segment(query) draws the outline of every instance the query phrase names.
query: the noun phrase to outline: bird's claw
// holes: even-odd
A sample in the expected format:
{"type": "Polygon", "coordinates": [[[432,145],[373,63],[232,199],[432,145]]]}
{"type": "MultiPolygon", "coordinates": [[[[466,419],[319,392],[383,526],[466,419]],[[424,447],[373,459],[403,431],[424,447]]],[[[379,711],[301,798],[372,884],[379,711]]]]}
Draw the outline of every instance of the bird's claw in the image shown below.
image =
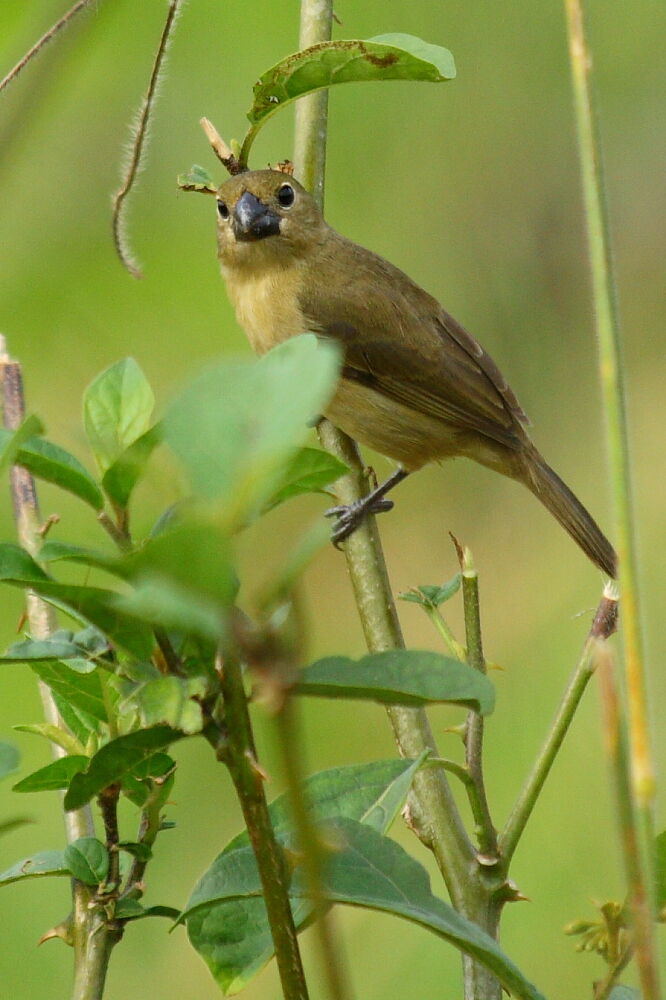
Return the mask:
{"type": "Polygon", "coordinates": [[[338,505],[327,510],[324,516],[337,518],[331,534],[331,540],[336,548],[357,529],[368,514],[376,514],[389,511],[394,507],[393,501],[385,498],[379,498],[369,501],[367,497],[348,505],[338,505]]]}

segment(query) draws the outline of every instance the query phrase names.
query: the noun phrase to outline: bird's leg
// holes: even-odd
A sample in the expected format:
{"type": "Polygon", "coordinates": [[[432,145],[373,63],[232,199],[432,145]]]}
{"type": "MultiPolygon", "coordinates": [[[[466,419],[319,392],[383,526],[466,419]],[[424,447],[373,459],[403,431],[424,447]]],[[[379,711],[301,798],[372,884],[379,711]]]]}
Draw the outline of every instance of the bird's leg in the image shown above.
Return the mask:
{"type": "Polygon", "coordinates": [[[408,473],[405,469],[399,468],[384,482],[371,491],[368,495],[348,505],[339,505],[326,511],[324,516],[336,518],[331,537],[332,542],[336,546],[354,532],[368,514],[375,514],[391,510],[395,504],[390,500],[386,499],[386,494],[395,486],[407,477],[408,473]]]}

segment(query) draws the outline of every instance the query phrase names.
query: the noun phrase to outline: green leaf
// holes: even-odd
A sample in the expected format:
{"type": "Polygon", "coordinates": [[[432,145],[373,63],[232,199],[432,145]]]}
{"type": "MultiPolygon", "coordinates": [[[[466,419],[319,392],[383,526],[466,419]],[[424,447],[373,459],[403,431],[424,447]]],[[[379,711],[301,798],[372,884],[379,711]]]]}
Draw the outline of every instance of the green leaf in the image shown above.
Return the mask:
{"type": "Polygon", "coordinates": [[[34,723],[30,724],[20,724],[13,727],[16,731],[29,733],[41,736],[65,750],[67,754],[74,755],[85,755],[85,749],[76,737],[62,728],[49,723],[34,723]]]}
{"type": "MultiPolygon", "coordinates": [[[[216,981],[228,996],[241,991],[254,975],[270,960],[274,952],[272,938],[263,898],[223,900],[205,911],[194,913],[188,920],[188,934],[193,945],[208,965],[216,981]]],[[[421,759],[414,761],[394,759],[365,764],[336,768],[315,774],[306,780],[303,791],[311,818],[318,821],[342,815],[361,820],[384,833],[403,805],[416,769],[420,766],[421,759]]],[[[232,840],[214,862],[199,884],[206,882],[216,869],[238,850],[245,851],[249,846],[249,837],[246,830],[232,840]]],[[[291,810],[287,795],[282,795],[270,805],[271,820],[275,828],[284,830],[290,822],[291,810]]],[[[297,928],[302,928],[309,922],[313,908],[308,900],[293,898],[292,907],[297,928]]]]}
{"type": "Polygon", "coordinates": [[[44,428],[40,420],[34,414],[24,419],[20,426],[14,432],[2,428],[0,435],[0,475],[6,469],[16,463],[18,453],[25,442],[35,435],[43,433],[44,428]]]}
{"type": "Polygon", "coordinates": [[[302,494],[322,492],[349,470],[347,466],[329,453],[316,448],[302,447],[290,458],[282,473],[282,481],[268,501],[267,510],[275,507],[288,499],[302,494]]]}
{"type": "Polygon", "coordinates": [[[196,164],[191,167],[189,171],[178,176],[177,181],[178,188],[188,191],[196,191],[205,193],[216,194],[217,188],[212,178],[204,168],[196,164]]]}
{"type": "Polygon", "coordinates": [[[101,569],[123,579],[127,575],[123,572],[122,561],[115,553],[111,554],[100,550],[68,544],[58,541],[47,541],[40,550],[39,555],[40,562],[47,563],[62,561],[78,563],[92,568],[101,569]]]}
{"type": "Polygon", "coordinates": [[[41,852],[21,860],[5,871],[0,874],[0,886],[28,879],[49,876],[69,876],[71,873],[64,859],[64,852],[57,850],[41,852]]]}
{"type": "Polygon", "coordinates": [[[65,809],[69,811],[80,808],[111,784],[122,780],[124,776],[130,773],[144,760],[183,737],[183,734],[166,726],[158,726],[121,736],[102,747],[92,758],[86,771],[76,774],[73,778],[64,799],[65,809]]]}
{"type": "Polygon", "coordinates": [[[148,431],[155,400],[151,387],[137,362],[132,358],[127,358],[116,363],[101,373],[87,389],[84,395],[84,425],[88,439],[101,471],[105,473],[125,452],[127,448],[148,431]]]}
{"type": "Polygon", "coordinates": [[[20,754],[18,748],[12,744],[0,741],[0,779],[1,779],[13,773],[18,769],[20,762],[20,754]]]}
{"type": "Polygon", "coordinates": [[[100,729],[99,722],[61,697],[57,692],[53,692],[53,698],[58,712],[65,724],[78,741],[80,746],[87,747],[92,733],[99,734],[100,729]]]}
{"type": "Polygon", "coordinates": [[[262,75],[253,89],[254,103],[247,116],[253,126],[263,123],[280,108],[304,95],[339,83],[401,79],[440,82],[454,78],[456,72],[452,55],[447,49],[427,43],[416,37],[404,34],[388,34],[367,40],[338,40],[319,43],[285,58],[262,75]]]}
{"type": "Polygon", "coordinates": [[[131,899],[120,899],[116,907],[114,914],[115,919],[134,920],[150,917],[165,917],[173,920],[177,918],[179,914],[178,909],[162,905],[156,905],[148,907],[142,906],[137,900],[131,899]]]}
{"type": "Polygon", "coordinates": [[[257,514],[280,485],[283,465],[307,432],[306,422],[325,406],[335,387],[339,366],[339,351],[332,343],[319,343],[311,333],[289,339],[258,360],[250,363],[225,364],[206,372],[193,381],[172,406],[164,421],[165,439],[187,470],[195,493],[204,500],[215,501],[218,514],[228,529],[235,529],[257,514]]]}
{"type": "Polygon", "coordinates": [[[376,701],[386,704],[423,705],[430,703],[447,702],[461,704],[483,714],[489,714],[494,708],[494,688],[485,675],[464,663],[434,652],[407,650],[391,650],[368,655],[356,662],[346,657],[329,657],[318,661],[301,672],[294,692],[299,694],[333,698],[351,698],[376,701]]]}
{"type": "MultiPolygon", "coordinates": [[[[396,843],[378,833],[370,827],[349,818],[340,818],[330,822],[329,838],[345,846],[330,853],[322,877],[322,891],[329,901],[361,906],[393,914],[420,924],[471,956],[493,972],[508,991],[525,1000],[543,1000],[542,995],[525,978],[492,938],[473,923],[460,915],[449,905],[432,894],[428,875],[424,868],[396,843]]],[[[209,871],[206,883],[200,882],[183,916],[190,922],[195,912],[204,912],[222,899],[257,897],[262,891],[256,863],[251,848],[247,847],[224,858],[212,877],[209,871]]],[[[297,896],[307,896],[308,891],[299,866],[293,874],[290,892],[297,896]]],[[[277,838],[286,846],[292,846],[283,832],[277,838]]]]}
{"type": "Polygon", "coordinates": [[[33,670],[52,690],[74,707],[81,710],[89,717],[101,723],[108,724],[108,715],[105,703],[101,677],[98,672],[83,674],[71,669],[65,663],[41,663],[33,665],[33,670]]]}
{"type": "Polygon", "coordinates": [[[48,790],[58,790],[68,787],[73,775],[85,769],[89,761],[88,756],[78,755],[72,755],[57,759],[26,777],[13,786],[13,791],[24,793],[48,790]]]}
{"type": "MultiPolygon", "coordinates": [[[[101,510],[104,502],[102,493],[92,476],[76,458],[64,449],[39,437],[32,437],[21,444],[14,458],[15,463],[23,467],[35,477],[58,486],[82,500],[97,510],[101,510]]],[[[0,429],[0,450],[10,435],[8,431],[0,429]]]]}
{"type": "Polygon", "coordinates": [[[161,425],[156,425],[150,428],[121,453],[105,472],[102,481],[103,488],[108,497],[119,507],[126,508],[129,502],[132,492],[144,473],[148,461],[155,448],[162,440],[162,430],[161,425]]]}
{"type": "Polygon", "coordinates": [[[109,856],[106,846],[94,837],[82,837],[67,846],[64,852],[64,859],[73,877],[87,885],[96,886],[106,881],[109,868],[109,856]]]}
{"type": "Polygon", "coordinates": [[[81,656],[81,649],[73,642],[63,638],[57,638],[55,636],[49,639],[39,640],[27,640],[16,643],[10,646],[6,654],[0,658],[1,663],[24,663],[34,661],[44,661],[70,659],[81,656]]]}
{"type": "Polygon", "coordinates": [[[153,808],[160,808],[167,800],[173,787],[176,765],[175,761],[167,754],[159,752],[143,760],[129,773],[122,778],[121,783],[124,794],[138,807],[142,809],[150,796],[153,808]]]}
{"type": "Polygon", "coordinates": [[[418,604],[429,608],[438,607],[443,603],[451,598],[459,589],[461,585],[462,574],[458,573],[444,584],[440,586],[436,585],[426,585],[420,586],[411,591],[399,595],[400,599],[418,604]]]}
{"type": "Polygon", "coordinates": [[[144,726],[150,726],[158,724],[166,724],[189,735],[200,732],[203,726],[202,712],[200,704],[192,699],[205,693],[205,683],[199,678],[185,679],[173,676],[162,676],[143,685],[136,694],[135,699],[139,708],[144,726]]]}
{"type": "Polygon", "coordinates": [[[124,615],[117,604],[117,594],[99,588],[62,584],[47,576],[26,551],[15,545],[3,543],[0,547],[0,580],[21,587],[29,587],[47,600],[63,605],[77,616],[82,617],[97,627],[117,644],[139,658],[148,658],[153,648],[153,640],[150,631],[124,615]]]}
{"type": "Polygon", "coordinates": [[[138,580],[163,577],[170,583],[221,608],[227,607],[235,600],[238,590],[238,582],[233,566],[229,537],[212,522],[191,519],[179,524],[148,540],[142,548],[123,559],[123,570],[130,578],[138,580]]]}
{"type": "Polygon", "coordinates": [[[126,595],[116,595],[116,608],[125,615],[131,616],[144,623],[197,636],[208,641],[217,642],[223,635],[224,623],[217,607],[210,601],[196,597],[166,580],[157,578],[148,578],[140,581],[132,592],[126,595]]]}

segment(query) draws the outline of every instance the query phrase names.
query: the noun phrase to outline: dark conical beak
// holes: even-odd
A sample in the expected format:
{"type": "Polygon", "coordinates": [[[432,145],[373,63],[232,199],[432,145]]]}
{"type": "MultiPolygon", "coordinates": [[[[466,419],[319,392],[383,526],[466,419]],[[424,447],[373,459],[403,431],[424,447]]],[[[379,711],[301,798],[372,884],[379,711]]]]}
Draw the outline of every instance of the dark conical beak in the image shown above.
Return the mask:
{"type": "Polygon", "coordinates": [[[278,234],[280,230],[280,217],[249,191],[245,191],[236,203],[233,216],[233,229],[237,240],[244,241],[253,241],[262,239],[269,236],[278,234]]]}

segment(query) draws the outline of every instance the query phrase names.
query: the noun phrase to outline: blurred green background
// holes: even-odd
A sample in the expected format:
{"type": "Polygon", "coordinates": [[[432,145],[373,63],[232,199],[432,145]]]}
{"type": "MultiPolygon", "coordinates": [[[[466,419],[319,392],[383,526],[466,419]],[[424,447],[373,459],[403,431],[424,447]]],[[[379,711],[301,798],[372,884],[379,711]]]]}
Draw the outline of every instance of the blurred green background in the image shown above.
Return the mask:
{"type": "MultiPolygon", "coordinates": [[[[353,85],[331,92],[327,214],[332,225],[397,263],[443,302],[491,350],[530,415],[537,445],[605,526],[611,527],[562,3],[338,0],[336,37],[367,37],[387,31],[406,31],[451,48],[458,66],[458,80],[438,86],[402,83],[353,85]]],[[[140,283],[125,275],[112,251],[109,208],[131,120],[147,81],[167,3],[105,0],[87,11],[0,98],[0,329],[24,366],[29,406],[45,420],[50,436],[87,460],[80,420],[81,391],[99,370],[129,353],[139,360],[162,400],[212,357],[249,353],[225,297],[214,256],[214,201],[176,191],[175,176],[197,161],[222,178],[197,122],[207,114],[226,138],[242,137],[252,82],[297,44],[298,3],[190,1],[174,40],[142,179],[129,210],[130,236],[146,272],[140,283]]],[[[494,816],[503,823],[545,731],[582,642],[603,581],[565,534],[524,489],[466,462],[426,470],[400,488],[395,511],[381,522],[394,589],[442,581],[457,569],[449,530],[472,548],[480,572],[486,654],[505,668],[495,675],[499,706],[487,729],[487,779],[494,816]]],[[[660,0],[615,4],[590,0],[590,22],[626,348],[626,367],[657,755],[664,759],[663,630],[664,472],[664,178],[666,8],[660,0]]],[[[548,996],[587,997],[603,966],[597,957],[577,955],[561,929],[568,920],[593,914],[593,901],[620,897],[623,885],[593,683],[516,857],[514,879],[530,901],[505,912],[502,939],[506,950],[548,996]]],[[[181,905],[194,881],[240,823],[228,782],[200,740],[178,749],[180,772],[170,816],[179,825],[159,840],[147,901],[181,905]]],[[[458,954],[425,932],[387,917],[337,909],[337,920],[359,997],[435,999],[461,993],[458,954]]],[[[0,894],[0,980],[5,997],[51,1000],[69,993],[70,954],[52,942],[36,952],[37,938],[67,913],[66,884],[47,880],[5,888],[0,894]]],[[[166,1000],[216,997],[217,989],[181,930],[168,938],[166,921],[133,925],[112,959],[107,1000],[151,995],[166,1000]]],[[[303,708],[309,770],[391,755],[393,741],[381,708],[309,704],[303,708]]],[[[306,576],[310,654],[363,652],[363,643],[341,555],[325,550],[306,576]]],[[[295,536],[302,520],[319,516],[324,502],[310,498],[273,513],[243,541],[244,591],[247,601],[295,536]]],[[[0,840],[0,870],[32,851],[60,845],[63,828],[54,795],[18,799],[7,780],[0,787],[0,816],[28,814],[34,823],[0,840]]],[[[14,739],[24,754],[22,773],[48,762],[47,746],[10,728],[41,716],[36,687],[26,668],[11,667],[0,677],[0,739],[14,739]]],[[[64,0],[4,0],[0,7],[0,68],[7,70],[67,6],[64,0]]],[[[44,487],[42,512],[61,514],[53,538],[92,543],[99,535],[92,514],[44,487]]],[[[157,460],[138,499],[136,527],[147,528],[174,494],[175,476],[157,460]]],[[[266,127],[254,149],[255,168],[290,156],[293,114],[287,110],[266,127]]],[[[272,727],[257,713],[262,760],[272,775],[271,795],[283,787],[272,727]]],[[[437,648],[438,641],[415,606],[403,605],[402,619],[409,644],[437,648]]],[[[0,643],[13,642],[21,605],[19,595],[1,591],[0,643]]],[[[457,754],[456,738],[443,732],[461,716],[443,709],[431,713],[444,753],[457,754]]],[[[272,1000],[280,995],[272,965],[245,993],[252,1000],[272,1000]]],[[[308,931],[304,938],[313,998],[321,994],[308,931]]],[[[11,509],[3,494],[0,537],[12,539],[11,509]]],[[[426,862],[423,850],[399,827],[395,835],[426,862]]],[[[134,819],[128,811],[124,835],[131,839],[134,819]]],[[[457,603],[450,621],[461,632],[457,603]]]]}

